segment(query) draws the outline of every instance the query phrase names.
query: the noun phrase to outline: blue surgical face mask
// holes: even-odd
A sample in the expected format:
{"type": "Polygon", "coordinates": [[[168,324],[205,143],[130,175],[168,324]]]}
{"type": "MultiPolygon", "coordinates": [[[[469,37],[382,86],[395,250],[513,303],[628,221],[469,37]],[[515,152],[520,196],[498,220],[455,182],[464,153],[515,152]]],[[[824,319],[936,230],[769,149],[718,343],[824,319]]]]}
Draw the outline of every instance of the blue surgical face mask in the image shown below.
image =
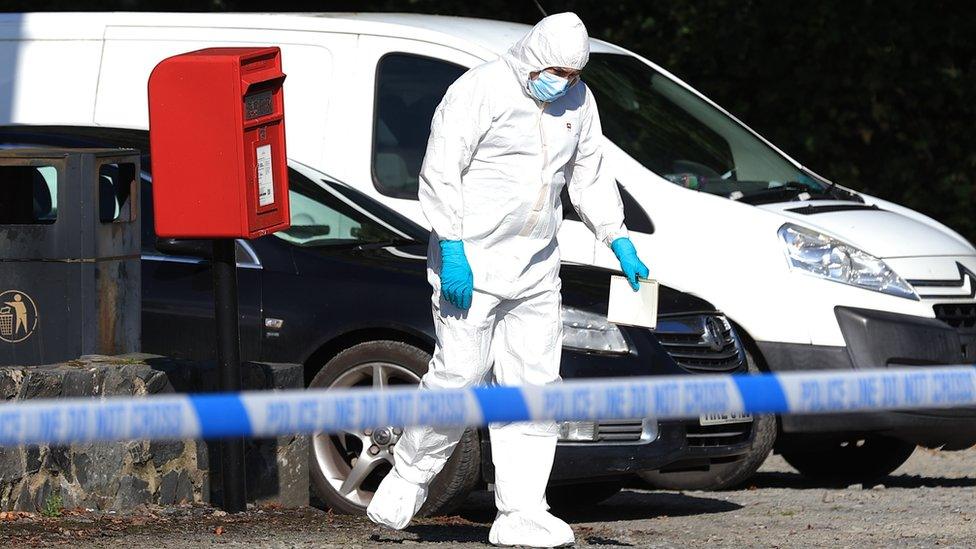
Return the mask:
{"type": "Polygon", "coordinates": [[[569,85],[569,81],[546,71],[541,71],[535,79],[529,79],[528,85],[530,93],[539,101],[548,102],[552,102],[563,96],[568,91],[569,85]]]}

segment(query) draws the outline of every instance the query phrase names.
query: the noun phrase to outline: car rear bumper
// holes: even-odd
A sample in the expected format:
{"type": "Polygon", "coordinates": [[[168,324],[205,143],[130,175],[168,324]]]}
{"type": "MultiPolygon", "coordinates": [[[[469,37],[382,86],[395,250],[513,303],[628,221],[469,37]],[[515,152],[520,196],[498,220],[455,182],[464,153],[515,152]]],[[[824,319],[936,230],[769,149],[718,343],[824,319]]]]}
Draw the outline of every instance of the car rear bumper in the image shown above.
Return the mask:
{"type": "MultiPolygon", "coordinates": [[[[935,319],[864,309],[836,307],[835,312],[847,346],[837,347],[767,342],[756,342],[766,362],[773,371],[843,370],[972,363],[976,352],[976,342],[971,336],[935,319]]],[[[960,408],[945,410],[885,411],[862,413],[803,415],[785,415],[780,419],[783,433],[836,433],[841,434],[877,432],[929,447],[965,448],[976,444],[976,409],[960,408]]]]}

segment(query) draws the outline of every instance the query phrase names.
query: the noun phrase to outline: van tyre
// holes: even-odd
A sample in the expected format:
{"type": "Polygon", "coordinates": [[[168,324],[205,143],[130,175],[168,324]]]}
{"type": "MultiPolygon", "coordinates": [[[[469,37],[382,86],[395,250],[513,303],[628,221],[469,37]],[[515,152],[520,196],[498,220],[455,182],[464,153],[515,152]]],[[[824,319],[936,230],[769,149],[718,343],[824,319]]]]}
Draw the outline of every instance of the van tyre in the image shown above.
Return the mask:
{"type": "Polygon", "coordinates": [[[808,449],[794,446],[781,452],[782,457],[801,474],[809,479],[825,483],[847,486],[858,483],[871,483],[891,474],[907,461],[917,447],[911,443],[880,435],[865,435],[828,442],[820,442],[808,449]]]}
{"type": "MultiPolygon", "coordinates": [[[[668,473],[662,473],[658,471],[646,471],[640,473],[640,477],[653,487],[668,490],[702,490],[706,491],[725,490],[738,487],[750,479],[764,462],[772,450],[777,438],[778,428],[775,415],[756,415],[752,427],[754,435],[752,443],[747,453],[739,460],[730,463],[712,464],[708,471],[695,471],[668,473]]],[[[750,373],[758,373],[759,370],[751,354],[746,350],[746,356],[750,373]]]]}
{"type": "MultiPolygon", "coordinates": [[[[313,491],[325,505],[338,513],[363,515],[375,489],[391,468],[397,426],[378,426],[368,432],[344,432],[338,435],[315,434],[311,441],[309,469],[313,491]],[[388,438],[392,439],[389,444],[382,444],[388,438]]],[[[310,388],[371,387],[377,388],[416,385],[427,370],[431,354],[410,344],[397,341],[381,340],[357,344],[339,353],[322,366],[309,384],[310,388]]],[[[467,429],[454,452],[430,486],[427,499],[417,516],[448,513],[459,505],[480,481],[480,439],[477,429],[467,429]]]]}

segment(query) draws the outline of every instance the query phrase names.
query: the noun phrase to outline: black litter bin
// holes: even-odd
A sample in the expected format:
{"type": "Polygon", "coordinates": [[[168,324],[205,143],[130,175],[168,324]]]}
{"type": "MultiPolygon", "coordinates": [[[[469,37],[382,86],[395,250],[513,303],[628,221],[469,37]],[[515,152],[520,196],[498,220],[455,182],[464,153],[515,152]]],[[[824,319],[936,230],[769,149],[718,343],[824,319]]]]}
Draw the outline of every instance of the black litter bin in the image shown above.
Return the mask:
{"type": "Polygon", "coordinates": [[[36,365],[72,359],[85,354],[116,354],[140,351],[140,297],[139,152],[131,149],[13,149],[0,151],[0,365],[36,365]]]}

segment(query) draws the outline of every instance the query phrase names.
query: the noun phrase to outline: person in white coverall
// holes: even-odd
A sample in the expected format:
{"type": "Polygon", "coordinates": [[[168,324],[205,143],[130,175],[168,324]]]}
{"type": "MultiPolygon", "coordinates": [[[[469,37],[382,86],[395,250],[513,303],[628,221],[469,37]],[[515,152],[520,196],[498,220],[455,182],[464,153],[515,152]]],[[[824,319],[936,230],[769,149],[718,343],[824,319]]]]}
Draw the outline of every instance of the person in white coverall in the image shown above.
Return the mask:
{"type": "MultiPolygon", "coordinates": [[[[578,77],[589,56],[589,40],[583,22],[573,13],[563,13],[544,18],[505,55],[467,71],[449,89],[435,112],[420,178],[419,201],[433,229],[428,255],[428,277],[433,289],[433,312],[437,342],[422,388],[462,388],[493,381],[499,385],[546,384],[559,381],[562,328],[557,233],[562,219],[561,188],[568,183],[570,197],[582,220],[604,244],[611,245],[632,285],[648,274],[627,236],[618,188],[604,165],[600,121],[593,95],[578,77]]],[[[550,421],[489,424],[497,513],[488,538],[495,545],[556,546],[574,543],[572,528],[549,513],[545,493],[557,442],[557,424],[550,421]]],[[[394,468],[379,487],[366,511],[372,521],[394,528],[403,529],[426,500],[428,486],[450,456],[465,428],[459,426],[450,428],[412,427],[405,430],[394,449],[394,468]]]]}

